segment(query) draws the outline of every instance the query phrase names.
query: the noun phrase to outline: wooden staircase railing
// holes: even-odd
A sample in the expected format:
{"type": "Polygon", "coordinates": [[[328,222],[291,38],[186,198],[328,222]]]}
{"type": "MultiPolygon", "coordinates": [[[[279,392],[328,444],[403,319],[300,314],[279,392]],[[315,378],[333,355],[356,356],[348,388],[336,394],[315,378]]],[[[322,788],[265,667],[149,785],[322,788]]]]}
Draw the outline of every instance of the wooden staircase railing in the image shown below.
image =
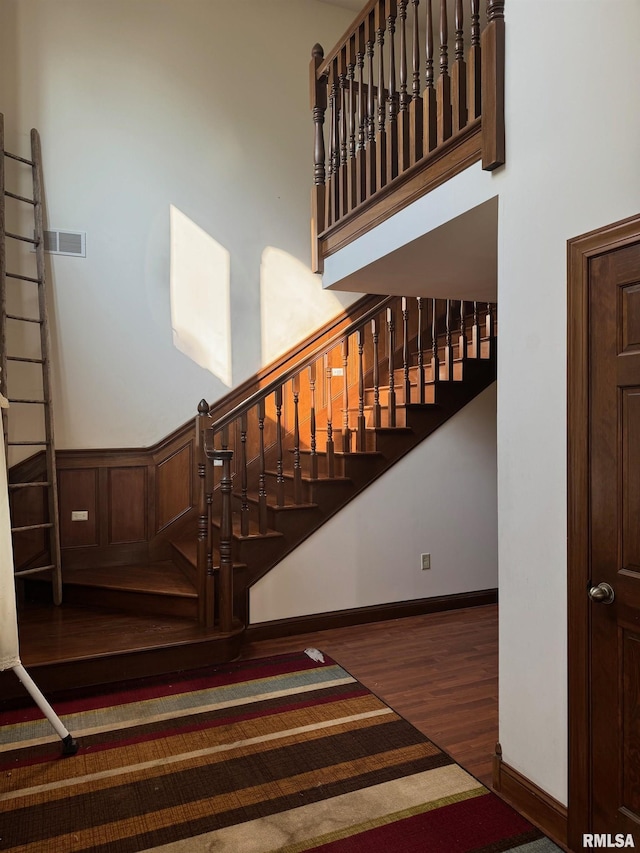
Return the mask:
{"type": "Polygon", "coordinates": [[[246,567],[234,552],[244,543],[257,546],[267,563],[281,545],[282,531],[274,519],[290,516],[284,525],[296,545],[305,535],[294,519],[298,512],[323,513],[316,501],[319,487],[344,486],[349,478],[346,463],[377,459],[380,455],[379,440],[409,434],[413,415],[439,407],[439,386],[461,384],[465,367],[469,362],[492,359],[495,353],[494,307],[488,303],[386,296],[358,319],[222,417],[212,421],[206,400],[199,403],[197,421],[197,472],[199,479],[197,569],[200,620],[208,629],[227,633],[241,630],[245,614],[239,599],[257,578],[256,568],[246,567]],[[236,583],[236,575],[243,575],[241,584],[236,583]]]}
{"type": "Polygon", "coordinates": [[[504,0],[486,0],[486,25],[481,29],[480,0],[455,0],[453,20],[446,0],[370,0],[348,30],[326,57],[320,44],[314,45],[310,67],[311,99],[314,127],[314,183],[312,197],[312,243],[314,271],[322,271],[323,259],[425,193],[481,158],[483,169],[491,170],[504,163],[504,0]]]}

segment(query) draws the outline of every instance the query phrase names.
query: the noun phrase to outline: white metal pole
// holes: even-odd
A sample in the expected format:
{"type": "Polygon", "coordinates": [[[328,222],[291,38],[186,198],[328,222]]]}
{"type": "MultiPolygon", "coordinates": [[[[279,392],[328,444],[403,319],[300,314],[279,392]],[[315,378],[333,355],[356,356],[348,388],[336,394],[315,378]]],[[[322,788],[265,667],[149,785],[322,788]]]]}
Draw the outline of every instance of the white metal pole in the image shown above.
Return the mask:
{"type": "Polygon", "coordinates": [[[19,679],[50,723],[63,742],[63,754],[70,755],[77,753],[78,745],[30,676],[20,663],[12,668],[19,679]]]}

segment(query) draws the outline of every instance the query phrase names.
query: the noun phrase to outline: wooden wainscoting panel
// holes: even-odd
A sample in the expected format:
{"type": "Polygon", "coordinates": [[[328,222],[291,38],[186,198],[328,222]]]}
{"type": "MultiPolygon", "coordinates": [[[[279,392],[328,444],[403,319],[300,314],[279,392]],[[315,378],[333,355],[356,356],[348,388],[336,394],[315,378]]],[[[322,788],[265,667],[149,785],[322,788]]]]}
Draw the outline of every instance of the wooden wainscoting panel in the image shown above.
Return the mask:
{"type": "Polygon", "coordinates": [[[156,469],[156,516],[158,532],[190,510],[192,503],[192,486],[193,460],[192,443],[190,442],[178,450],[167,459],[159,464],[156,469]]]}
{"type": "Polygon", "coordinates": [[[109,519],[108,527],[109,535],[109,544],[117,544],[144,541],[147,537],[147,467],[125,467],[110,469],[108,473],[109,519]]]}
{"type": "Polygon", "coordinates": [[[99,545],[98,502],[98,468],[89,469],[72,469],[58,471],[60,526],[61,548],[69,548],[95,546],[99,545]],[[72,511],[86,511],[89,518],[85,521],[72,521],[72,511]]]}

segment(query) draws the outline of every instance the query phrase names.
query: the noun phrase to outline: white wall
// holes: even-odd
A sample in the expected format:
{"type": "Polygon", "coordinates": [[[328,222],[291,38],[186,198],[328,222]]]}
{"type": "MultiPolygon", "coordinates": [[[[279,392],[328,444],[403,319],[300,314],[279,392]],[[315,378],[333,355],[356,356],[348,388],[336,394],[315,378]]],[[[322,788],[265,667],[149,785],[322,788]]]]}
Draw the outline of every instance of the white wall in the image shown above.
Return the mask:
{"type": "Polygon", "coordinates": [[[496,418],[496,386],[492,385],[395,465],[316,532],[250,590],[250,623],[392,602],[493,588],[497,586],[496,418]],[[431,570],[421,570],[420,554],[431,553],[431,570]]]}
{"type": "MultiPolygon", "coordinates": [[[[191,417],[203,395],[212,402],[226,392],[224,364],[219,379],[189,359],[189,329],[180,332],[183,352],[174,345],[170,307],[170,205],[174,205],[195,227],[230,253],[230,282],[216,269],[199,272],[222,297],[229,286],[230,317],[211,316],[218,335],[222,326],[230,336],[231,378],[233,386],[341,310],[354,296],[323,293],[319,279],[310,273],[309,209],[312,178],[312,122],[309,107],[308,65],[313,44],[319,40],[329,49],[351,19],[353,13],[311,0],[245,0],[241,3],[211,0],[0,0],[1,36],[15,47],[0,56],[0,80],[11,81],[14,91],[0,105],[17,146],[27,154],[29,128],[37,126],[42,137],[49,226],[87,231],[87,259],[52,257],[51,311],[57,444],[61,447],[143,446],[155,442],[191,417]]],[[[193,278],[186,263],[178,273],[178,287],[188,288],[193,278]]]]}

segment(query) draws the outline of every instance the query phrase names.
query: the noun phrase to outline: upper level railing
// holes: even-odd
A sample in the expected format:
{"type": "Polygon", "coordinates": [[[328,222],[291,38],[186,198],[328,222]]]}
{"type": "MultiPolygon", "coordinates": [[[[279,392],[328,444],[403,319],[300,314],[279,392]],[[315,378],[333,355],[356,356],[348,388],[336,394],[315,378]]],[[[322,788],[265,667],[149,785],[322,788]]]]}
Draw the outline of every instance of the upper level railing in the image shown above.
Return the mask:
{"type": "Polygon", "coordinates": [[[312,199],[312,247],[314,271],[321,271],[324,258],[477,160],[489,171],[504,163],[504,0],[484,0],[487,6],[481,10],[481,0],[370,0],[350,28],[327,56],[320,45],[314,45],[310,67],[311,93],[314,127],[314,183],[312,199]]]}

